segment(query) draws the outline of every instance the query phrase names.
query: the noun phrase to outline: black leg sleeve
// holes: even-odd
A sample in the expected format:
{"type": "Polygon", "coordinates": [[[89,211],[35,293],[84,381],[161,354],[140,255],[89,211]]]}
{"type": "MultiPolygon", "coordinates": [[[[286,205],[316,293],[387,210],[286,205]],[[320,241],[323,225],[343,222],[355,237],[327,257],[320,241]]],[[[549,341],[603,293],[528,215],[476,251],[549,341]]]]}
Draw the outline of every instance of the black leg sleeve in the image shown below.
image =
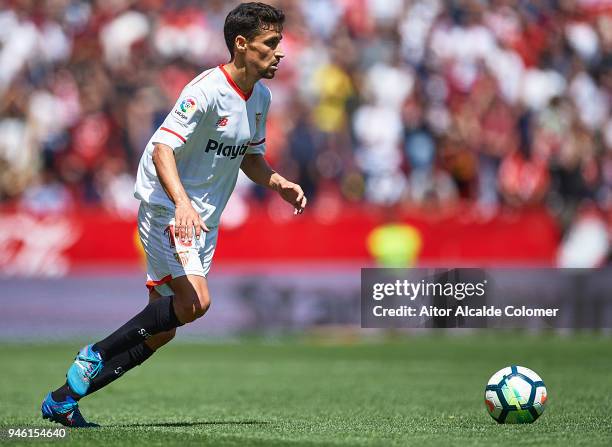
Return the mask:
{"type": "Polygon", "coordinates": [[[117,355],[134,347],[153,335],[173,329],[182,325],[176,316],[173,305],[173,297],[162,297],[150,303],[138,314],[121,327],[104,339],[93,345],[93,349],[99,353],[105,361],[112,358],[117,355]]]}

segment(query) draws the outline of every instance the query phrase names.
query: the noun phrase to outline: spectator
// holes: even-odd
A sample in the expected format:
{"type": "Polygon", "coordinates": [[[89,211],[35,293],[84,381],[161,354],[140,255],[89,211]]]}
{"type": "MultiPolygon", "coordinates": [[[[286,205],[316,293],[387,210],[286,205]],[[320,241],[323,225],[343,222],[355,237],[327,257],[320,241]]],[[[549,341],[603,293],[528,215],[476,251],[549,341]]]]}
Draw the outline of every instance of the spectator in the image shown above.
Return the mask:
{"type": "MultiPolygon", "coordinates": [[[[290,23],[282,41],[287,57],[271,90],[283,113],[269,117],[269,159],[293,173],[313,199],[378,206],[404,202],[428,212],[463,201],[476,204],[486,215],[508,205],[512,208],[546,204],[558,216],[563,228],[570,228],[585,203],[592,204],[612,228],[612,22],[610,8],[590,1],[556,2],[444,0],[304,0],[298,3],[281,1],[290,23]]],[[[227,55],[220,38],[223,18],[234,2],[178,0],[117,0],[112,2],[77,0],[4,0],[0,20],[0,201],[41,211],[46,200],[53,211],[95,203],[125,216],[135,212],[127,199],[135,166],[147,137],[173,103],[183,85],[204,68],[226,61],[227,55]]],[[[241,181],[237,194],[267,200],[266,194],[241,181]]]]}

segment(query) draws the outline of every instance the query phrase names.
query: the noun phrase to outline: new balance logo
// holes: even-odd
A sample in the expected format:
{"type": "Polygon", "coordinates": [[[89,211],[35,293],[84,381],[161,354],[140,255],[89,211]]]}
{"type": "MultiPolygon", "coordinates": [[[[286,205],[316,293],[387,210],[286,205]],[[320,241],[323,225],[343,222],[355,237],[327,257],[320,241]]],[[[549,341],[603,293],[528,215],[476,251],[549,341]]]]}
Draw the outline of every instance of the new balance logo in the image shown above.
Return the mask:
{"type": "Polygon", "coordinates": [[[216,124],[217,127],[225,127],[228,123],[228,119],[227,117],[223,117],[219,119],[216,124]]]}
{"type": "Polygon", "coordinates": [[[216,151],[216,155],[220,156],[231,157],[231,159],[234,159],[245,154],[248,147],[248,143],[243,144],[242,146],[234,145],[225,145],[214,140],[210,138],[206,146],[205,152],[216,151]]]}

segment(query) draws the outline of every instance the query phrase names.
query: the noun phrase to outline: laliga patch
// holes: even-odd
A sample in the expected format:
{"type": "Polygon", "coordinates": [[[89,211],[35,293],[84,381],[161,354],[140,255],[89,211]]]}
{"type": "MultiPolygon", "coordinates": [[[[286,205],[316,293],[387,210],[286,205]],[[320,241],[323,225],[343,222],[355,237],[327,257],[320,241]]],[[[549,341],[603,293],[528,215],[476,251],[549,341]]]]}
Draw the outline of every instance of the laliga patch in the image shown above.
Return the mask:
{"type": "Polygon", "coordinates": [[[194,114],[197,107],[196,99],[191,96],[186,96],[180,101],[173,111],[173,113],[177,119],[184,122],[188,122],[194,114]]]}

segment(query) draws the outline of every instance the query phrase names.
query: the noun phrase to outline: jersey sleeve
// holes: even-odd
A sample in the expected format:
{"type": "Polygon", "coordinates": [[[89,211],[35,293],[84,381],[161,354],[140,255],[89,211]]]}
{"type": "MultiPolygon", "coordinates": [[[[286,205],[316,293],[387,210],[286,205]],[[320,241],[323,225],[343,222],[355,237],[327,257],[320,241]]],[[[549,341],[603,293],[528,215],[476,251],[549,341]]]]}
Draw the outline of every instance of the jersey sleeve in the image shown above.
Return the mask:
{"type": "Polygon", "coordinates": [[[268,112],[271,101],[271,94],[268,88],[265,87],[266,94],[265,98],[267,101],[259,117],[256,115],[256,130],[255,135],[249,144],[246,154],[265,154],[266,146],[265,144],[266,140],[266,124],[268,112]]]}
{"type": "Polygon", "coordinates": [[[204,117],[209,109],[209,105],[206,96],[200,89],[188,85],[183,90],[172,110],[166,117],[162,124],[153,135],[152,142],[165,144],[176,151],[184,145],[193,133],[198,124],[204,117]]]}

